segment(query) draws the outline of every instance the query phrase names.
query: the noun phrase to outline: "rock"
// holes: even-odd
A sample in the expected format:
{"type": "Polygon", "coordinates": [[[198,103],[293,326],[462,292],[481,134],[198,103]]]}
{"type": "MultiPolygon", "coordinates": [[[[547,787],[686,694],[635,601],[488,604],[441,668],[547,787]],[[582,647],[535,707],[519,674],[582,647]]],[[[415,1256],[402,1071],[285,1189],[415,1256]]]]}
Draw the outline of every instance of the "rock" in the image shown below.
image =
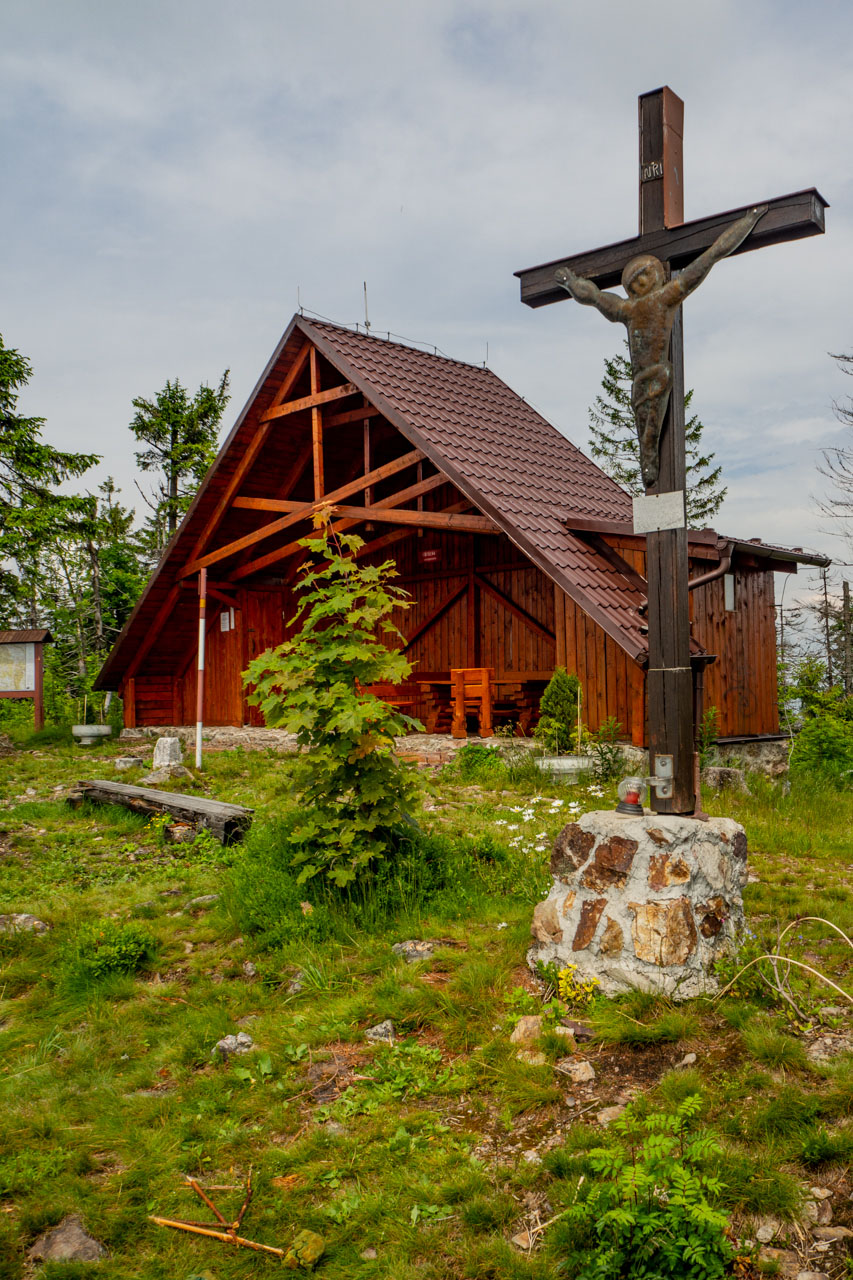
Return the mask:
{"type": "Polygon", "coordinates": [[[137,767],[141,767],[143,762],[140,758],[133,756],[120,756],[115,758],[113,762],[114,768],[118,771],[125,771],[137,767]]]}
{"type": "Polygon", "coordinates": [[[596,1074],[592,1064],[585,1060],[575,1062],[571,1062],[569,1066],[564,1070],[575,1085],[590,1084],[595,1080],[596,1074]]]}
{"type": "Polygon", "coordinates": [[[289,981],[286,989],[287,993],[291,995],[300,993],[303,989],[303,984],[301,980],[303,976],[302,971],[298,971],[296,975],[289,981]]]}
{"type": "Polygon", "coordinates": [[[176,737],[160,737],[155,744],[152,765],[154,770],[175,765],[182,765],[183,757],[180,739],[176,737]]]}
{"type": "Polygon", "coordinates": [[[257,977],[257,968],[253,962],[246,960],[242,966],[242,971],[245,977],[251,979],[257,977]]]}
{"type": "Polygon", "coordinates": [[[558,878],[568,875],[573,875],[586,861],[595,843],[595,836],[590,832],[583,830],[578,823],[573,822],[566,825],[556,837],[550,862],[551,874],[558,878]]]}
{"type": "Polygon", "coordinates": [[[701,784],[713,790],[732,790],[747,795],[751,795],[743,769],[731,767],[707,766],[701,771],[701,784]]]}
{"type": "Polygon", "coordinates": [[[572,943],[572,949],[574,952],[587,949],[592,941],[604,908],[607,904],[607,899],[603,897],[588,899],[582,904],[577,928],[572,943]]]}
{"type": "Polygon", "coordinates": [[[423,959],[431,958],[436,945],[435,941],[411,939],[392,945],[393,953],[404,957],[407,963],[411,964],[423,959]]]}
{"type": "Polygon", "coordinates": [[[781,1224],[777,1218],[769,1216],[760,1220],[755,1231],[755,1237],[757,1241],[763,1244],[767,1244],[776,1237],[780,1230],[781,1224]]]}
{"type": "Polygon", "coordinates": [[[220,894],[208,894],[196,897],[188,901],[184,909],[188,912],[195,910],[201,910],[210,907],[219,900],[220,894]]]}
{"type": "Polygon", "coordinates": [[[843,1226],[814,1226],[812,1233],[815,1238],[822,1241],[834,1242],[853,1238],[853,1230],[843,1226]]]}
{"type": "Polygon", "coordinates": [[[842,1017],[850,1013],[850,1009],[841,1006],[833,1005],[828,1005],[820,1008],[819,1013],[820,1018],[825,1021],[842,1017]]]}
{"type": "Polygon", "coordinates": [[[157,788],[170,780],[170,771],[164,768],[155,770],[148,774],[142,777],[139,781],[141,785],[157,788]]]}
{"type": "Polygon", "coordinates": [[[311,1270],[325,1251],[325,1241],[319,1234],[306,1229],[299,1231],[284,1257],[283,1264],[285,1268],[294,1270],[299,1269],[311,1270]]]}
{"type": "Polygon", "coordinates": [[[343,1125],[334,1121],[327,1121],[323,1126],[323,1132],[330,1137],[335,1138],[345,1137],[347,1130],[343,1125]]]}
{"type": "Polygon", "coordinates": [[[618,1119],[624,1114],[625,1108],[624,1104],[608,1107],[603,1109],[596,1114],[595,1118],[600,1125],[605,1128],[618,1119]]]}
{"type": "Polygon", "coordinates": [[[799,1266],[799,1259],[797,1253],[791,1250],[765,1246],[760,1249],[760,1257],[762,1261],[775,1262],[779,1265],[778,1274],[788,1277],[796,1276],[799,1266]]]}
{"type": "Polygon", "coordinates": [[[528,1049],[519,1049],[516,1054],[516,1060],[532,1066],[542,1066],[547,1064],[547,1059],[544,1053],[528,1049]]]}
{"type": "Polygon", "coordinates": [[[40,1235],[28,1251],[28,1257],[33,1260],[70,1261],[96,1261],[105,1256],[107,1252],[106,1248],[86,1232],[79,1215],[70,1215],[62,1220],[58,1226],[40,1235]]]}
{"type": "Polygon", "coordinates": [[[824,1272],[809,1271],[801,1271],[797,1272],[796,1280],[829,1280],[829,1276],[824,1272]]]}
{"type": "Polygon", "coordinates": [[[589,1024],[571,1019],[564,1019],[563,1025],[570,1030],[576,1041],[581,1042],[589,1041],[593,1039],[595,1034],[592,1028],[589,1024]]]}
{"type": "Polygon", "coordinates": [[[832,1220],[832,1208],[831,1201],[827,1198],[823,1197],[819,1199],[811,1199],[804,1202],[803,1209],[803,1220],[821,1226],[828,1226],[832,1220]]]}
{"type": "Polygon", "coordinates": [[[543,1026],[543,1018],[538,1015],[526,1015],[521,1017],[510,1035],[510,1043],[515,1044],[529,1045],[535,1043],[542,1034],[543,1026]]]}
{"type": "Polygon", "coordinates": [[[13,913],[0,916],[0,934],[10,934],[30,932],[40,935],[47,933],[53,927],[33,915],[25,913],[13,913]]]}
{"type": "Polygon", "coordinates": [[[534,939],[545,944],[562,941],[562,930],[555,905],[552,901],[547,900],[536,904],[531,925],[531,933],[534,939]]]}
{"type": "Polygon", "coordinates": [[[828,1033],[818,1037],[809,1044],[806,1049],[806,1055],[812,1061],[818,1063],[826,1063],[842,1053],[853,1051],[853,1040],[849,1036],[837,1033],[828,1033]]]}
{"type": "Polygon", "coordinates": [[[359,1255],[362,1260],[375,1260],[378,1256],[378,1252],[374,1246],[367,1246],[359,1255]]]}
{"type": "Polygon", "coordinates": [[[539,1152],[535,1149],[529,1149],[523,1153],[523,1158],[526,1164],[538,1165],[542,1163],[542,1158],[539,1152]]]}
{"type": "Polygon", "coordinates": [[[218,1056],[223,1060],[227,1060],[230,1056],[249,1053],[254,1048],[254,1041],[248,1033],[241,1031],[235,1035],[229,1034],[218,1041],[211,1052],[213,1056],[218,1056]]]}
{"type": "Polygon", "coordinates": [[[682,1060],[678,1063],[674,1069],[682,1069],[692,1067],[697,1061],[697,1054],[692,1052],[686,1054],[682,1060]]]}
{"type": "Polygon", "coordinates": [[[385,1020],[365,1030],[365,1038],[372,1042],[382,1042],[393,1043],[395,1038],[395,1029],[392,1020],[385,1020]]]}
{"type": "Polygon", "coordinates": [[[198,833],[196,828],[193,824],[176,822],[164,828],[163,834],[165,842],[172,845],[179,845],[189,843],[195,840],[198,833]]]}
{"type": "Polygon", "coordinates": [[[523,1231],[511,1237],[511,1243],[521,1250],[528,1251],[532,1248],[532,1237],[528,1231],[523,1231]]]}
{"type": "Polygon", "coordinates": [[[600,953],[606,956],[615,956],[621,954],[624,946],[624,935],[622,929],[616,921],[608,917],[600,943],[600,953]]]}
{"type": "Polygon", "coordinates": [[[832,1195],[832,1191],[827,1188],[813,1186],[809,1189],[813,1198],[818,1201],[823,1200],[830,1199],[832,1195]]]}
{"type": "Polygon", "coordinates": [[[627,907],[634,912],[632,931],[635,953],[638,959],[664,967],[683,964],[697,947],[697,932],[688,897],[679,898],[660,902],[629,902],[627,907]]]}
{"type": "MultiPolygon", "coordinates": [[[[561,1024],[557,1024],[550,1028],[552,1033],[570,1040],[574,1041],[574,1037],[570,1028],[561,1024]]],[[[567,1048],[571,1048],[574,1046],[567,1046],[567,1048]]]]}

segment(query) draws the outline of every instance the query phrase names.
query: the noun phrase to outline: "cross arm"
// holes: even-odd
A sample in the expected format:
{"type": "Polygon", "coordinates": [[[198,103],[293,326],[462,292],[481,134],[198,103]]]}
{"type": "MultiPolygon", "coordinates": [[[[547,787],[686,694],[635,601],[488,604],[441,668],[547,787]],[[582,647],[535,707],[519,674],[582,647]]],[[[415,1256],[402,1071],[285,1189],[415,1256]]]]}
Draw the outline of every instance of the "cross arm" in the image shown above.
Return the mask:
{"type": "MultiPolygon", "coordinates": [[[[723,231],[754,208],[754,203],[732,211],[658,230],[595,250],[515,272],[521,283],[521,301],[533,308],[564,300],[569,295],[554,279],[555,270],[567,267],[577,275],[592,281],[602,290],[619,284],[624,266],[639,254],[650,253],[678,270],[710,247],[723,231]]],[[[733,253],[741,253],[773,244],[824,233],[824,211],[828,204],[816,189],[812,188],[765,202],[768,210],[752,233],[733,253]]]]}

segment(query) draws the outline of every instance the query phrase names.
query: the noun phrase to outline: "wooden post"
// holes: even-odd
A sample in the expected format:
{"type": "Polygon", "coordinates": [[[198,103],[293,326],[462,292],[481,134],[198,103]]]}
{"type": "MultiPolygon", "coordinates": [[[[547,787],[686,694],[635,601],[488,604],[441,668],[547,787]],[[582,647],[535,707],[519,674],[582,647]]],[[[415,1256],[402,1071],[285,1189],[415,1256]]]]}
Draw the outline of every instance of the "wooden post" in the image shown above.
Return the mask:
{"type": "MultiPolygon", "coordinates": [[[[653,791],[649,800],[654,811],[685,814],[694,811],[693,682],[690,659],[689,575],[685,501],[685,526],[647,534],[647,560],[649,647],[648,689],[650,772],[655,772],[655,755],[673,755],[674,781],[672,798],[659,799],[653,791]]],[[[670,89],[665,88],[639,98],[640,153],[639,226],[641,235],[683,222],[682,142],[683,103],[670,89]]],[[[650,493],[686,492],[686,471],[682,313],[680,307],[673,326],[669,356],[673,370],[673,383],[660,441],[660,474],[650,493]]]]}
{"type": "Polygon", "coordinates": [[[206,610],[207,568],[202,568],[199,573],[199,618],[196,717],[195,765],[198,770],[202,767],[202,735],[204,708],[205,640],[206,642],[206,610]]]}
{"type": "Polygon", "coordinates": [[[44,727],[44,699],[43,682],[44,678],[43,645],[39,643],[34,643],[34,691],[33,698],[34,720],[34,731],[41,731],[44,727]]]}
{"type": "MultiPolygon", "coordinates": [[[[324,494],[324,467],[321,408],[315,404],[311,409],[314,485],[314,500],[318,501],[324,494]]],[[[310,382],[312,396],[320,391],[318,360],[316,349],[312,346],[310,353],[310,382]]]]}
{"type": "Polygon", "coordinates": [[[845,580],[842,584],[843,597],[842,612],[843,643],[844,649],[844,687],[845,695],[850,696],[853,691],[853,651],[851,647],[851,608],[849,583],[845,580]]]}

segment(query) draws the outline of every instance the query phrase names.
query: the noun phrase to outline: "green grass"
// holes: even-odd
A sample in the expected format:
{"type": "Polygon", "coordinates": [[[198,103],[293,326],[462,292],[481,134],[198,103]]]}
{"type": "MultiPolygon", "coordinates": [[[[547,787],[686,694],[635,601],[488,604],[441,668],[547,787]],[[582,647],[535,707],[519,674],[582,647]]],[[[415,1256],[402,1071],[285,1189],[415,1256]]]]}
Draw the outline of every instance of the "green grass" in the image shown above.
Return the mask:
{"type": "MultiPolygon", "coordinates": [[[[515,1016],[535,995],[523,995],[531,907],[546,886],[549,844],[569,816],[613,803],[613,790],[555,785],[518,767],[493,778],[440,776],[419,823],[429,835],[428,858],[403,855],[368,897],[335,909],[319,886],[295,886],[287,873],[284,836],[293,804],[287,759],[268,752],[210,752],[202,776],[180,787],[255,807],[257,820],[245,848],[165,846],[149,823],[121,808],[67,808],[58,789],[86,776],[111,777],[118,742],[89,752],[45,739],[0,760],[0,900],[3,911],[31,911],[51,924],[49,934],[0,938],[0,1278],[20,1280],[28,1244],[67,1213],[78,1213],[111,1253],[96,1269],[103,1280],[174,1280],[208,1269],[220,1280],[263,1274],[272,1262],[150,1224],[149,1215],[204,1217],[182,1177],[236,1186],[253,1166],[256,1193],[244,1226],[249,1237],[285,1246],[301,1226],[319,1231],[328,1241],[321,1277],[572,1280],[559,1270],[566,1237],[558,1223],[529,1257],[508,1242],[525,1223],[525,1196],[557,1213],[570,1203],[592,1148],[612,1140],[594,1121],[596,1109],[633,1090],[638,1111],[673,1106],[698,1091],[702,1124],[722,1138],[723,1200],[737,1221],[754,1212],[794,1218],[805,1187],[853,1158],[853,1064],[843,1057],[818,1070],[803,1055],[803,1032],[760,984],[730,999],[675,1005],[643,995],[596,1002],[588,1016],[597,1038],[577,1051],[595,1065],[594,1105],[553,1067],[563,1047],[549,1038],[545,1066],[521,1063],[507,1037],[515,1016]],[[107,923],[127,965],[68,981],[82,942],[107,923]],[[216,1040],[242,1028],[254,1038],[256,1051],[221,1063],[210,1055],[216,1040]],[[410,966],[390,951],[393,943],[415,937],[438,940],[433,956],[410,966]],[[391,1017],[399,1036],[392,1050],[365,1041],[364,1028],[391,1017]],[[220,893],[212,907],[187,911],[191,898],[220,893]],[[687,1049],[698,1054],[694,1067],[675,1069],[687,1049]]],[[[759,882],[746,890],[751,927],[769,938],[799,913],[824,914],[848,930],[853,798],[775,789],[753,779],[751,797],[726,796],[725,808],[746,825],[759,882]]],[[[804,925],[799,947],[844,986],[849,962],[845,944],[819,926],[804,925]]],[[[810,1018],[833,997],[803,986],[810,1018]]],[[[223,1207],[232,1213],[241,1193],[222,1192],[223,1207]]],[[[64,1267],[66,1276],[96,1274],[89,1265],[64,1267]]]]}

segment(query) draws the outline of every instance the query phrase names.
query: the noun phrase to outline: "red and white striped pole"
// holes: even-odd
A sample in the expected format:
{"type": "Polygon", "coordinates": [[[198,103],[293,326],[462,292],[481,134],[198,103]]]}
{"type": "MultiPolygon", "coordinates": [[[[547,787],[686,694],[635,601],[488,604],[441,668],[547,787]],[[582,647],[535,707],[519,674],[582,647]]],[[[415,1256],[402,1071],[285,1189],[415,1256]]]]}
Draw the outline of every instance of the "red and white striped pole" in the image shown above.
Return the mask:
{"type": "Polygon", "coordinates": [[[199,620],[196,719],[196,736],[195,765],[198,770],[202,767],[202,731],[203,725],[206,615],[207,568],[201,568],[199,575],[199,620]]]}

